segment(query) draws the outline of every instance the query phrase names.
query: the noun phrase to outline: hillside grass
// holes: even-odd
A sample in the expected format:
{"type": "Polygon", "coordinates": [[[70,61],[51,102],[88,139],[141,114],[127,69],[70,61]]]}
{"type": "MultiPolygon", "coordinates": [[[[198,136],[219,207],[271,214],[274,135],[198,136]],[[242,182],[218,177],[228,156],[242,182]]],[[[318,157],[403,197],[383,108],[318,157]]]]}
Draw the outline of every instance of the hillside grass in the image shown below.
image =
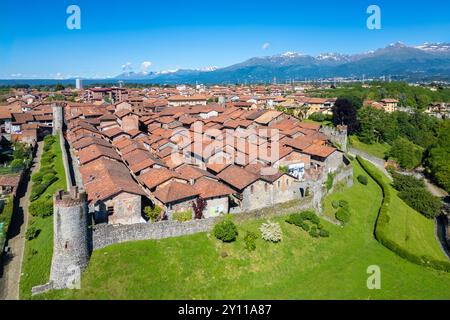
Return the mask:
{"type": "MultiPolygon", "coordinates": [[[[239,223],[239,235],[236,242],[224,244],[217,240],[209,232],[174,238],[131,242],[113,245],[94,252],[89,265],[83,276],[80,290],[53,291],[33,298],[40,299],[450,299],[450,273],[423,267],[406,261],[376,241],[373,235],[375,223],[382,200],[382,192],[378,185],[369,176],[369,185],[363,186],[355,180],[354,185],[324,199],[325,213],[331,214],[331,199],[347,199],[352,210],[351,222],[343,228],[322,220],[325,228],[330,231],[330,238],[313,238],[300,228],[285,222],[285,217],[272,218],[280,223],[283,233],[283,240],[275,245],[258,239],[256,251],[252,252],[245,251],[243,238],[247,230],[257,231],[263,220],[253,220],[239,223]],[[378,265],[381,270],[381,290],[369,290],[366,285],[368,275],[366,271],[369,265],[378,265]],[[224,251],[228,256],[222,257],[224,251]]],[[[354,160],[355,177],[363,171],[359,164],[354,160]]]]}
{"type": "MultiPolygon", "coordinates": [[[[30,241],[26,240],[22,270],[22,274],[20,282],[20,299],[26,299],[31,297],[31,287],[38,285],[43,284],[49,281],[51,262],[53,251],[53,216],[42,218],[29,215],[29,226],[33,225],[40,230],[38,237],[30,241]]],[[[52,164],[57,173],[56,174],[57,180],[47,188],[45,192],[35,201],[42,199],[51,198],[58,189],[66,189],[66,178],[62,158],[62,151],[60,147],[59,136],[57,136],[55,141],[51,147],[56,156],[53,160],[52,164]]],[[[49,164],[41,162],[41,166],[49,164]]]]}
{"type": "Polygon", "coordinates": [[[385,143],[378,143],[368,144],[361,142],[357,136],[353,135],[349,137],[349,141],[351,146],[368,154],[374,156],[378,158],[384,159],[386,154],[390,149],[391,147],[389,144],[385,143]]]}
{"type": "MultiPolygon", "coordinates": [[[[383,228],[383,233],[385,237],[394,242],[401,247],[418,256],[427,256],[437,260],[450,262],[439,246],[438,240],[435,234],[435,223],[434,219],[428,219],[424,216],[407,205],[403,200],[398,197],[398,191],[393,188],[390,180],[384,175],[380,175],[385,184],[389,185],[389,192],[392,194],[390,203],[388,207],[389,222],[383,228]]],[[[377,170],[374,165],[366,161],[365,165],[373,170],[377,170]]]]}

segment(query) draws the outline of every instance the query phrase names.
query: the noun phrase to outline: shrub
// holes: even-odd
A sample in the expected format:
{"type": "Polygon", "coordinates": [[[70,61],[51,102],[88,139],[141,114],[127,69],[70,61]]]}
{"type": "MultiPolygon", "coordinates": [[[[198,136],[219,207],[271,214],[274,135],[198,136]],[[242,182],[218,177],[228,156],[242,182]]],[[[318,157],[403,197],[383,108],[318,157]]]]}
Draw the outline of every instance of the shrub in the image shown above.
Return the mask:
{"type": "Polygon", "coordinates": [[[316,226],[313,226],[309,232],[309,234],[310,236],[315,238],[319,237],[319,232],[316,226]]]}
{"type": "Polygon", "coordinates": [[[366,185],[368,184],[368,180],[367,176],[363,175],[358,175],[357,179],[361,184],[366,185]]]}
{"type": "Polygon", "coordinates": [[[38,200],[36,201],[31,203],[29,207],[29,211],[32,216],[36,216],[43,217],[51,216],[53,213],[53,202],[50,200],[38,200]]]}
{"type": "Polygon", "coordinates": [[[173,215],[173,219],[180,222],[183,222],[192,220],[192,210],[188,210],[186,211],[182,211],[174,212],[173,215]]]}
{"type": "Polygon", "coordinates": [[[422,214],[429,219],[433,219],[441,213],[442,204],[439,198],[432,195],[425,187],[424,181],[409,175],[405,175],[394,173],[393,176],[394,180],[393,187],[399,191],[398,196],[409,206],[422,214]]]}
{"type": "Polygon", "coordinates": [[[51,173],[49,173],[45,174],[42,178],[42,181],[50,181],[54,179],[55,178],[55,174],[51,173]]]}
{"type": "Polygon", "coordinates": [[[336,219],[343,223],[343,224],[347,224],[350,220],[350,215],[349,211],[344,208],[340,208],[335,214],[336,219]]]}
{"type": "Polygon", "coordinates": [[[245,248],[249,251],[254,251],[256,248],[256,241],[258,237],[259,236],[255,233],[250,231],[247,231],[246,235],[244,236],[245,248]]]}
{"type": "Polygon", "coordinates": [[[425,184],[423,180],[415,178],[414,176],[409,175],[405,175],[397,173],[393,173],[392,175],[394,180],[393,182],[393,186],[396,190],[400,191],[404,191],[410,189],[425,188],[425,184]]]}
{"type": "Polygon", "coordinates": [[[14,159],[11,163],[11,165],[10,163],[11,168],[16,169],[22,168],[24,165],[24,161],[21,159],[14,159]]]}
{"type": "Polygon", "coordinates": [[[320,229],[319,234],[320,237],[329,237],[330,234],[328,233],[330,232],[324,229],[320,229]]]}
{"type": "MultiPolygon", "coordinates": [[[[329,234],[323,227],[320,222],[319,217],[312,211],[305,211],[289,215],[285,222],[293,224],[300,227],[314,237],[316,237],[316,232],[319,236],[321,230],[324,230],[324,234],[329,234]],[[313,225],[312,227],[305,221],[310,221],[313,225]],[[311,231],[312,229],[316,229],[316,231],[311,231]]],[[[335,201],[335,205],[338,207],[340,202],[335,201]]]]}
{"type": "Polygon", "coordinates": [[[155,222],[161,215],[161,211],[162,211],[160,207],[155,205],[152,209],[150,206],[146,206],[144,209],[144,213],[147,218],[152,222],[155,222]]]}
{"type": "Polygon", "coordinates": [[[41,182],[43,178],[43,174],[40,172],[38,172],[33,175],[31,180],[35,183],[39,183],[41,182]]]}
{"type": "Polygon", "coordinates": [[[307,232],[310,230],[310,225],[309,227],[308,223],[304,222],[303,221],[300,225],[301,228],[307,232]]]}
{"type": "Polygon", "coordinates": [[[233,221],[231,215],[227,215],[224,220],[223,220],[215,225],[213,231],[215,237],[220,240],[224,242],[234,242],[238,235],[238,231],[237,227],[233,221]]]}
{"type": "Polygon", "coordinates": [[[268,221],[267,222],[262,224],[259,230],[260,230],[263,239],[266,241],[274,242],[274,243],[278,242],[282,240],[282,231],[280,226],[279,223],[268,221]]]}
{"type": "Polygon", "coordinates": [[[31,240],[35,239],[39,234],[40,232],[41,231],[34,226],[30,226],[27,230],[25,234],[25,238],[30,241],[31,240]]]}
{"type": "Polygon", "coordinates": [[[331,202],[333,208],[335,209],[339,208],[339,202],[337,200],[333,200],[332,203],[331,202]]]}
{"type": "Polygon", "coordinates": [[[442,202],[439,198],[434,196],[427,190],[423,188],[411,189],[399,192],[398,196],[413,209],[419,212],[429,219],[433,219],[440,215],[442,206],[442,202]]]}

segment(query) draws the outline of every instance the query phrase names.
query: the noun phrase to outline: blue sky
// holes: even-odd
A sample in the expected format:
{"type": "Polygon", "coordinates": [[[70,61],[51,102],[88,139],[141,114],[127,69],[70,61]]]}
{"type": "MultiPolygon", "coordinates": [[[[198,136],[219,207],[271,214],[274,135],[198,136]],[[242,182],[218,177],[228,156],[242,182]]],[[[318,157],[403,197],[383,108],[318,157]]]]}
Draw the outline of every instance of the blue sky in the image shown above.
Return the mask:
{"type": "Polygon", "coordinates": [[[135,71],[140,71],[143,62],[152,62],[149,71],[171,70],[178,68],[202,68],[212,66],[224,67],[257,56],[271,55],[291,51],[313,54],[325,52],[355,53],[376,49],[397,41],[413,45],[429,42],[450,42],[450,1],[436,0],[419,1],[395,0],[348,0],[344,1],[264,0],[225,0],[214,1],[198,0],[184,1],[92,0],[1,0],[0,5],[0,78],[19,78],[98,77],[114,76],[122,72],[122,67],[127,64],[135,71]],[[367,15],[366,10],[371,3],[381,7],[382,30],[369,30],[366,26],[367,15]],[[81,30],[70,30],[66,28],[67,6],[77,4],[81,10],[81,30]]]}

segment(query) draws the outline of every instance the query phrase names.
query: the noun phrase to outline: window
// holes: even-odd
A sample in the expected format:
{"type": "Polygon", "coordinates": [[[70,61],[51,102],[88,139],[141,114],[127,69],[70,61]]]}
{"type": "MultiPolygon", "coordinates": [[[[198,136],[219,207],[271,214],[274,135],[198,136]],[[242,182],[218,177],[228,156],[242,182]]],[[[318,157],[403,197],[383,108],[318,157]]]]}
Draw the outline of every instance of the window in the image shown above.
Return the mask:
{"type": "Polygon", "coordinates": [[[281,181],[279,179],[278,184],[278,188],[282,187],[281,186],[281,181]]]}
{"type": "Polygon", "coordinates": [[[265,190],[267,193],[268,189],[268,183],[265,183],[265,190]]]}
{"type": "Polygon", "coordinates": [[[250,188],[250,191],[253,195],[254,191],[254,186],[253,184],[250,188]]]}
{"type": "Polygon", "coordinates": [[[289,179],[286,179],[286,186],[289,186],[289,179]]]}
{"type": "Polygon", "coordinates": [[[114,208],[113,206],[109,206],[107,209],[107,212],[108,216],[113,215],[114,213],[114,208]]]}

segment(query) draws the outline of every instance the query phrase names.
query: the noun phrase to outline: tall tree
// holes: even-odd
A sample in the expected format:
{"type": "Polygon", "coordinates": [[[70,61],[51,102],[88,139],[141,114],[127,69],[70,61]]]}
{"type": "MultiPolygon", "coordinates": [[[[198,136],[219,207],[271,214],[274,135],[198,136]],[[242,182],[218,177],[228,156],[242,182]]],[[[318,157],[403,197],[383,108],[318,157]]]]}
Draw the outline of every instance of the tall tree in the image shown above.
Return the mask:
{"type": "Polygon", "coordinates": [[[337,99],[333,108],[333,121],[334,125],[347,125],[349,133],[353,133],[358,129],[357,110],[356,106],[352,102],[352,101],[346,98],[337,99]]]}

